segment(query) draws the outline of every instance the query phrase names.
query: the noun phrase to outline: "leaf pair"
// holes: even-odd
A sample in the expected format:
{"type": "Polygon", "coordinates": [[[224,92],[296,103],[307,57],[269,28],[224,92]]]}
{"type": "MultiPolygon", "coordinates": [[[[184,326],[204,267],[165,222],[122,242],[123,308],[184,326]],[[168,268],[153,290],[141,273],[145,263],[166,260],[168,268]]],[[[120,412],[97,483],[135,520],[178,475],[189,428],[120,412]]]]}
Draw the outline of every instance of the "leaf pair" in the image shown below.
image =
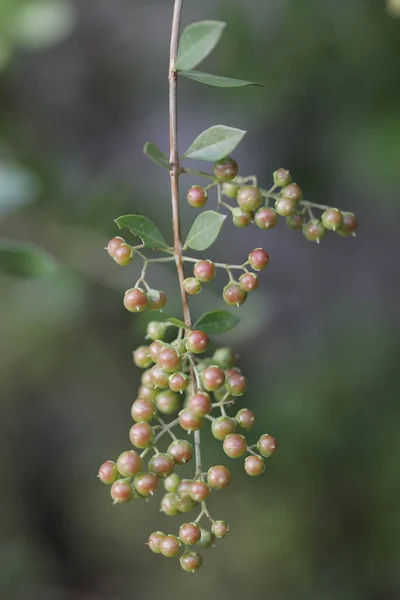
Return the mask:
{"type": "MultiPolygon", "coordinates": [[[[197,320],[192,329],[199,329],[208,334],[222,334],[232,329],[240,322],[240,318],[230,312],[223,310],[213,310],[204,314],[197,320]]],[[[167,319],[167,321],[179,328],[187,328],[184,322],[178,319],[172,317],[167,319]]]]}

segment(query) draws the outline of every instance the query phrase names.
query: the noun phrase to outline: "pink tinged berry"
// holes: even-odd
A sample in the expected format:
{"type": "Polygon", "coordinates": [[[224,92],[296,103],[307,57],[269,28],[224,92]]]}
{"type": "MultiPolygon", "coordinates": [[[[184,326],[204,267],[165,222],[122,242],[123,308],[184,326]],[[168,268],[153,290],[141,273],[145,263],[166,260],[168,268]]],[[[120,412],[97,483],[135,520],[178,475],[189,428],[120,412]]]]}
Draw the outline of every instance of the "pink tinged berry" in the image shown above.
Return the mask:
{"type": "Polygon", "coordinates": [[[212,422],[211,428],[213,436],[218,440],[222,441],[230,434],[235,433],[237,426],[235,421],[229,417],[225,416],[221,416],[216,419],[212,422]]]}
{"type": "Polygon", "coordinates": [[[202,528],[201,529],[201,537],[199,543],[198,541],[198,545],[204,548],[206,548],[211,547],[215,540],[215,538],[214,534],[202,528]]]}
{"type": "Polygon", "coordinates": [[[188,463],[192,459],[193,455],[193,447],[191,443],[186,440],[177,440],[172,442],[168,448],[167,453],[172,456],[176,464],[182,465],[188,463]]]}
{"type": "Polygon", "coordinates": [[[230,282],[224,287],[223,292],[223,298],[226,303],[231,306],[239,306],[243,304],[247,299],[247,292],[243,290],[239,283],[235,282],[230,282]]]}
{"type": "Polygon", "coordinates": [[[222,185],[222,194],[232,199],[236,198],[237,196],[238,191],[240,187],[238,184],[231,182],[224,182],[222,185]]]}
{"type": "Polygon", "coordinates": [[[225,373],[219,366],[211,365],[204,370],[201,374],[201,378],[204,388],[208,391],[214,391],[220,389],[224,385],[225,381],[225,373]]]}
{"type": "Polygon", "coordinates": [[[231,475],[229,469],[222,465],[212,466],[208,471],[207,476],[207,481],[211,488],[216,490],[220,490],[226,488],[230,484],[231,480],[231,475]]]}
{"type": "Polygon", "coordinates": [[[175,503],[178,501],[178,496],[174,493],[168,493],[163,496],[160,506],[160,511],[165,513],[165,515],[170,516],[176,516],[180,512],[175,503]]]}
{"type": "Polygon", "coordinates": [[[304,224],[303,229],[303,234],[305,238],[309,241],[319,243],[321,239],[325,236],[326,230],[322,223],[317,219],[311,219],[306,223],[304,224]]]}
{"type": "Polygon", "coordinates": [[[342,214],[343,218],[343,222],[341,226],[337,231],[338,234],[343,237],[356,236],[356,231],[358,227],[358,221],[354,214],[349,212],[343,212],[342,214]]]}
{"type": "Polygon", "coordinates": [[[132,404],[131,411],[131,415],[134,421],[138,423],[143,422],[147,423],[151,421],[155,418],[157,414],[156,409],[156,405],[154,400],[146,398],[139,398],[132,404]]]}
{"type": "Polygon", "coordinates": [[[321,217],[321,221],[324,227],[328,230],[335,231],[342,226],[343,222],[343,217],[342,212],[335,208],[331,208],[326,210],[321,217]]]}
{"type": "Polygon", "coordinates": [[[191,483],[190,490],[190,496],[194,501],[198,502],[202,502],[206,500],[210,494],[211,490],[210,486],[206,483],[202,481],[196,480],[191,483]]]}
{"type": "Polygon", "coordinates": [[[149,471],[160,477],[164,478],[170,476],[173,471],[174,471],[175,465],[173,458],[169,454],[163,453],[159,453],[151,458],[148,464],[149,471]]]}
{"type": "Polygon", "coordinates": [[[201,537],[201,532],[200,528],[197,524],[193,523],[185,523],[180,526],[179,531],[179,537],[183,544],[188,545],[193,545],[198,543],[201,537]]]}
{"type": "Polygon", "coordinates": [[[250,253],[248,257],[248,260],[252,268],[257,271],[261,270],[267,266],[269,262],[269,255],[265,250],[261,248],[257,248],[250,253]]]}
{"type": "Polygon", "coordinates": [[[259,208],[254,217],[254,221],[257,227],[263,230],[267,230],[275,227],[278,221],[278,217],[277,213],[274,208],[269,207],[259,208]]]}
{"type": "Polygon", "coordinates": [[[286,217],[285,221],[288,228],[294,230],[301,230],[304,224],[304,216],[301,214],[293,214],[293,215],[286,217]]]}
{"type": "Polygon", "coordinates": [[[167,390],[160,392],[156,395],[155,400],[157,410],[162,413],[168,415],[176,413],[181,409],[182,403],[180,395],[170,390],[167,390]]]}
{"type": "Polygon", "coordinates": [[[198,185],[194,185],[188,190],[187,194],[187,198],[188,202],[192,207],[197,208],[201,208],[206,204],[208,197],[207,191],[202,187],[198,185]]]}
{"type": "Polygon", "coordinates": [[[156,364],[151,368],[150,373],[151,380],[154,386],[158,388],[165,389],[169,387],[169,375],[160,365],[156,364]]]}
{"type": "Polygon", "coordinates": [[[152,310],[161,310],[165,305],[167,301],[167,297],[165,293],[160,290],[149,290],[147,293],[147,297],[148,307],[152,310]]]}
{"type": "Polygon", "coordinates": [[[129,433],[129,437],[132,444],[133,445],[138,448],[143,449],[151,445],[154,438],[154,432],[152,427],[147,423],[135,423],[131,428],[129,433]]]}
{"type": "Polygon", "coordinates": [[[263,458],[259,456],[251,455],[245,459],[244,468],[247,474],[251,476],[259,476],[264,472],[265,468],[265,462],[263,458]]]}
{"type": "Polygon", "coordinates": [[[210,341],[207,334],[200,330],[193,330],[187,335],[186,342],[186,346],[188,351],[196,354],[200,354],[204,352],[208,349],[210,341]]]}
{"type": "Polygon", "coordinates": [[[259,281],[257,275],[254,273],[244,273],[240,276],[239,280],[239,284],[242,290],[246,292],[250,292],[258,288],[259,281]]]}
{"type": "Polygon", "coordinates": [[[160,352],[158,356],[157,361],[158,365],[165,371],[169,373],[178,371],[182,365],[180,356],[178,352],[175,348],[169,347],[164,347],[160,352]]]}
{"type": "Polygon", "coordinates": [[[216,274],[216,270],[215,266],[213,262],[209,260],[200,260],[195,263],[194,268],[194,275],[199,281],[203,283],[207,283],[213,280],[216,274]]]}
{"type": "Polygon", "coordinates": [[[209,394],[205,392],[198,392],[188,398],[187,403],[187,408],[191,413],[197,417],[203,417],[211,412],[212,404],[211,399],[209,394]]]}
{"type": "Polygon", "coordinates": [[[238,425],[241,429],[248,430],[252,428],[255,422],[255,416],[254,414],[251,410],[244,408],[240,410],[239,410],[235,418],[236,421],[238,425]]]}
{"type": "Polygon", "coordinates": [[[189,376],[181,372],[177,372],[170,375],[168,381],[170,390],[174,392],[181,392],[188,388],[189,382],[189,376]]]}
{"type": "Polygon", "coordinates": [[[216,538],[220,538],[224,537],[228,534],[229,530],[229,525],[226,521],[218,520],[213,522],[212,527],[212,532],[215,536],[216,538]]]}
{"type": "Polygon", "coordinates": [[[238,172],[238,166],[235,160],[229,156],[228,156],[218,161],[214,162],[213,169],[215,176],[219,181],[224,182],[228,182],[232,180],[237,176],[238,172]]]}
{"type": "Polygon", "coordinates": [[[240,396],[246,391],[247,387],[247,380],[245,376],[240,373],[233,373],[228,375],[226,379],[225,386],[227,392],[234,396],[240,396]]]}
{"type": "Polygon", "coordinates": [[[116,503],[123,503],[127,502],[133,498],[134,492],[132,486],[129,481],[130,480],[119,479],[112,484],[110,491],[111,496],[115,504],[116,503]]]}
{"type": "Polygon", "coordinates": [[[272,436],[268,434],[263,434],[260,438],[257,443],[257,448],[261,455],[265,457],[269,457],[273,455],[277,448],[277,442],[272,436]]]}
{"type": "Polygon", "coordinates": [[[145,386],[143,385],[139,387],[138,392],[138,397],[142,398],[143,399],[154,399],[156,395],[158,390],[154,388],[153,383],[151,387],[145,386]]]}
{"type": "Polygon", "coordinates": [[[228,435],[224,440],[223,447],[225,454],[231,458],[239,458],[244,455],[247,451],[247,442],[244,436],[240,434],[233,433],[228,435]]]}
{"type": "Polygon", "coordinates": [[[151,374],[149,368],[142,373],[141,380],[141,384],[146,387],[154,388],[154,385],[151,379],[151,374]]]}
{"type": "Polygon", "coordinates": [[[192,295],[196,295],[200,293],[202,289],[202,283],[195,277],[189,277],[184,280],[184,288],[187,294],[192,295]]]}
{"type": "Polygon", "coordinates": [[[176,491],[177,496],[182,499],[187,499],[191,498],[191,493],[190,495],[191,487],[193,481],[189,479],[182,479],[177,486],[176,491]]]}
{"type": "Polygon", "coordinates": [[[132,477],[136,475],[141,471],[142,465],[142,459],[135,451],[131,450],[121,453],[117,460],[117,468],[120,474],[124,477],[132,477]]]}
{"type": "Polygon", "coordinates": [[[287,170],[283,168],[278,168],[273,174],[274,183],[277,187],[281,187],[286,186],[291,183],[292,178],[290,172],[287,170]]]}
{"type": "Polygon", "coordinates": [[[161,553],[160,545],[161,541],[165,538],[165,534],[160,531],[156,531],[158,532],[153,532],[150,536],[148,541],[147,544],[151,551],[157,554],[161,553]]]}
{"type": "Polygon", "coordinates": [[[253,219],[253,213],[240,207],[235,207],[232,211],[232,221],[234,225],[239,228],[247,227],[252,223],[253,219]]]}
{"type": "Polygon", "coordinates": [[[179,498],[179,495],[178,498],[176,502],[176,506],[180,512],[185,513],[187,513],[194,509],[197,504],[192,498],[179,498]]]}
{"type": "Polygon", "coordinates": [[[127,266],[132,262],[133,258],[133,250],[128,244],[122,243],[115,250],[113,258],[116,264],[120,266],[127,266]]]}
{"type": "Polygon", "coordinates": [[[297,210],[297,203],[295,199],[287,196],[284,196],[277,199],[275,203],[275,209],[278,214],[283,217],[290,216],[295,214],[297,210]]]}
{"type": "Polygon", "coordinates": [[[303,194],[301,188],[295,183],[291,183],[281,188],[281,196],[293,199],[296,203],[303,199],[303,194]]]}
{"type": "Polygon", "coordinates": [[[133,353],[133,360],[136,366],[140,368],[146,369],[152,365],[153,361],[149,353],[149,346],[139,346],[133,353]]]}
{"type": "Polygon", "coordinates": [[[116,463],[112,461],[107,461],[101,465],[98,472],[98,476],[101,481],[105,484],[110,485],[114,483],[118,478],[119,474],[116,463]]]}
{"type": "Polygon", "coordinates": [[[117,249],[121,244],[125,244],[125,240],[121,237],[114,237],[109,241],[106,249],[107,249],[109,255],[113,258],[114,258],[115,252],[117,249]]]}
{"type": "Polygon", "coordinates": [[[123,302],[126,309],[131,312],[135,313],[144,311],[147,306],[147,297],[145,293],[139,288],[129,288],[125,293],[123,302]]]}
{"type": "Polygon", "coordinates": [[[167,535],[160,541],[160,550],[162,555],[166,557],[175,557],[179,553],[180,547],[180,541],[176,536],[172,535],[167,535]]]}
{"type": "Polygon", "coordinates": [[[189,409],[185,408],[185,409],[181,410],[179,414],[179,426],[186,431],[190,432],[201,429],[204,424],[204,418],[194,415],[189,409]]]}
{"type": "Polygon", "coordinates": [[[184,571],[193,573],[197,571],[202,565],[202,556],[195,552],[184,552],[180,558],[180,565],[184,571]]]}
{"type": "Polygon", "coordinates": [[[158,478],[154,473],[150,472],[144,472],[138,474],[134,479],[133,484],[137,492],[142,496],[146,497],[154,494],[158,486],[158,478]]]}
{"type": "Polygon", "coordinates": [[[157,362],[159,354],[160,354],[161,350],[167,347],[166,343],[160,340],[155,340],[150,344],[148,348],[149,354],[153,362],[157,362]]]}
{"type": "Polygon", "coordinates": [[[248,186],[244,186],[239,189],[236,200],[240,208],[244,210],[253,211],[257,210],[261,205],[263,200],[261,192],[259,188],[255,186],[249,185],[248,186]]]}
{"type": "Polygon", "coordinates": [[[181,479],[177,473],[172,473],[172,474],[165,478],[164,481],[164,487],[167,492],[175,492],[177,487],[181,480],[181,479]]]}

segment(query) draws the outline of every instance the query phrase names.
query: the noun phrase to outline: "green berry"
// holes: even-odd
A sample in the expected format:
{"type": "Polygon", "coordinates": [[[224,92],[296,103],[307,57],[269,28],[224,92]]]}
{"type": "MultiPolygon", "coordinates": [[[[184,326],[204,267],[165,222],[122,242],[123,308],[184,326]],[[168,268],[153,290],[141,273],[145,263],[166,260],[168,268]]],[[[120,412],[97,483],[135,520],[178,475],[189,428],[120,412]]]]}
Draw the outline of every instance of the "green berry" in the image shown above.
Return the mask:
{"type": "Polygon", "coordinates": [[[180,512],[176,504],[178,500],[178,496],[174,493],[166,493],[161,500],[160,507],[160,511],[165,513],[165,515],[170,516],[176,516],[180,512]]]}
{"type": "Polygon", "coordinates": [[[148,464],[149,471],[160,477],[164,478],[170,476],[173,471],[174,471],[175,465],[173,458],[169,454],[163,453],[158,453],[151,458],[148,464]]]}
{"type": "Polygon", "coordinates": [[[105,484],[110,485],[114,483],[118,478],[119,474],[116,463],[112,461],[107,461],[101,465],[98,472],[98,476],[101,481],[105,484]]]}
{"type": "Polygon", "coordinates": [[[255,186],[249,185],[240,188],[237,195],[237,202],[240,208],[244,210],[251,211],[257,210],[261,205],[263,200],[261,192],[259,188],[255,186]]]}
{"type": "Polygon", "coordinates": [[[218,440],[222,441],[230,434],[235,432],[237,427],[236,422],[228,416],[222,416],[217,418],[212,422],[211,429],[213,436],[218,440]]]}
{"type": "Polygon", "coordinates": [[[232,211],[232,220],[234,225],[239,228],[248,227],[246,226],[250,225],[253,219],[253,213],[240,207],[235,207],[232,211]]]}
{"type": "Polygon", "coordinates": [[[252,428],[255,422],[255,416],[254,414],[251,410],[244,408],[237,413],[235,419],[240,428],[245,429],[243,430],[248,430],[252,428]]]}
{"type": "Polygon", "coordinates": [[[153,361],[149,353],[149,346],[139,346],[133,353],[133,360],[136,366],[143,369],[146,369],[152,365],[153,361]]]}
{"type": "Polygon", "coordinates": [[[343,237],[355,236],[355,233],[358,227],[358,221],[354,214],[349,212],[343,212],[342,214],[343,218],[343,222],[341,227],[337,231],[338,234],[343,237]]]}
{"type": "MultiPolygon", "coordinates": [[[[180,395],[170,390],[160,391],[156,396],[155,399],[157,410],[163,414],[171,415],[179,411],[182,405],[182,401],[180,395]]],[[[167,382],[169,381],[167,378],[167,382]]]]}
{"type": "Polygon", "coordinates": [[[342,212],[335,208],[331,208],[326,210],[325,210],[321,217],[321,221],[324,227],[328,230],[335,231],[341,227],[343,223],[343,217],[342,212]]]}
{"type": "Polygon", "coordinates": [[[237,197],[237,193],[239,189],[239,185],[233,182],[224,182],[222,185],[222,194],[229,198],[233,199],[237,197]]]}
{"type": "Polygon", "coordinates": [[[273,455],[277,448],[277,442],[273,437],[268,434],[263,434],[259,439],[257,443],[257,448],[261,455],[265,457],[269,457],[273,455]]]}
{"type": "Polygon", "coordinates": [[[214,353],[212,359],[215,364],[223,369],[231,367],[235,364],[236,360],[235,354],[231,348],[226,347],[222,347],[217,349],[214,353]]]}
{"type": "Polygon", "coordinates": [[[286,186],[291,183],[292,177],[291,179],[291,175],[289,171],[283,168],[278,168],[273,174],[273,178],[275,186],[280,187],[286,186]]]}
{"type": "Polygon", "coordinates": [[[176,464],[182,465],[190,462],[193,456],[193,447],[191,443],[186,440],[174,440],[170,445],[167,450],[168,454],[172,456],[176,464]]]}
{"type": "Polygon", "coordinates": [[[185,571],[194,573],[196,571],[201,567],[202,563],[202,557],[198,553],[194,552],[184,552],[180,558],[180,564],[183,570],[185,571]]]}
{"type": "Polygon", "coordinates": [[[165,336],[168,326],[167,324],[161,321],[152,321],[147,324],[146,336],[148,339],[155,340],[163,340],[165,336]]]}
{"type": "Polygon", "coordinates": [[[254,220],[256,226],[263,230],[267,230],[275,227],[278,221],[278,216],[276,210],[270,207],[265,207],[260,209],[255,213],[254,220]]]}
{"type": "Polygon", "coordinates": [[[239,306],[243,304],[247,299],[247,292],[243,290],[238,282],[232,281],[225,286],[223,290],[223,298],[226,304],[233,306],[239,306]]]}
{"type": "Polygon", "coordinates": [[[228,156],[218,161],[214,162],[213,166],[213,170],[216,178],[221,182],[228,182],[234,179],[238,172],[238,166],[235,160],[229,156],[228,156]]]}
{"type": "Polygon", "coordinates": [[[294,230],[301,230],[304,224],[304,216],[300,214],[294,214],[289,216],[287,216],[285,221],[288,228],[294,230]]]}
{"type": "Polygon", "coordinates": [[[281,196],[293,199],[296,203],[303,199],[303,194],[301,188],[295,183],[290,183],[282,188],[281,191],[281,196]]]}
{"type": "Polygon", "coordinates": [[[202,289],[202,284],[197,278],[193,277],[189,277],[184,280],[184,288],[187,294],[192,295],[196,295],[200,293],[202,289]]]}
{"type": "Polygon", "coordinates": [[[174,473],[172,473],[172,474],[165,478],[164,481],[164,487],[167,492],[175,492],[177,487],[181,480],[181,479],[178,474],[174,473]]]}
{"type": "Polygon", "coordinates": [[[161,310],[165,305],[167,301],[166,295],[163,291],[159,290],[148,290],[147,293],[148,308],[152,310],[161,310]]]}
{"type": "Polygon", "coordinates": [[[169,382],[169,387],[171,391],[176,392],[181,392],[188,388],[189,382],[189,376],[181,372],[177,372],[170,375],[168,380],[169,382]]]}
{"type": "Polygon", "coordinates": [[[213,522],[212,527],[212,532],[215,536],[217,538],[221,538],[226,536],[229,531],[229,525],[226,521],[218,520],[213,522]]]}
{"type": "Polygon", "coordinates": [[[147,543],[148,546],[154,553],[158,554],[161,552],[160,545],[161,541],[165,538],[165,534],[160,531],[158,531],[151,534],[147,543]]]}
{"type": "Polygon", "coordinates": [[[265,462],[263,458],[259,456],[251,455],[245,459],[244,468],[247,474],[251,476],[259,476],[264,472],[265,468],[265,462]]]}
{"type": "Polygon", "coordinates": [[[214,534],[202,528],[201,529],[201,537],[198,543],[198,545],[204,548],[207,548],[211,546],[215,540],[215,538],[214,534]]]}
{"type": "Polygon", "coordinates": [[[303,225],[303,234],[305,238],[309,241],[319,243],[321,239],[325,236],[326,230],[322,223],[316,219],[312,219],[303,225]]]}
{"type": "Polygon", "coordinates": [[[284,196],[277,199],[275,203],[275,210],[280,216],[287,217],[295,214],[297,210],[297,203],[295,199],[287,196],[284,196]]]}

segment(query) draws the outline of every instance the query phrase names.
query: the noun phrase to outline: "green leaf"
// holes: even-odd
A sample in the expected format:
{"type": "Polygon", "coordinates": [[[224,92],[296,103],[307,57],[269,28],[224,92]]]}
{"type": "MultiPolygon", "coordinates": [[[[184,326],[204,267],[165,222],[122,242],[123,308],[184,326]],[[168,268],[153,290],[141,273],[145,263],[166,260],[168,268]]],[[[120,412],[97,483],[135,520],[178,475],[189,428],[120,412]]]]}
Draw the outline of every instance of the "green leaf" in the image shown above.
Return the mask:
{"type": "Polygon", "coordinates": [[[185,324],[184,322],[176,318],[172,317],[168,318],[166,320],[173,325],[179,328],[182,328],[189,329],[185,324]]]}
{"type": "Polygon", "coordinates": [[[168,248],[168,246],[157,226],[148,218],[140,215],[135,215],[125,215],[118,218],[115,221],[119,228],[121,229],[125,228],[131,231],[133,234],[141,239],[145,247],[150,248],[168,248]]]}
{"type": "Polygon", "coordinates": [[[220,76],[214,75],[212,74],[194,70],[187,71],[180,71],[180,75],[207,85],[224,88],[228,88],[248,86],[259,86],[264,87],[263,84],[258,83],[244,80],[220,76]]]}
{"type": "Polygon", "coordinates": [[[208,334],[220,334],[228,331],[234,328],[239,323],[241,319],[235,315],[225,310],[212,310],[202,315],[197,321],[194,326],[194,328],[199,329],[208,334]]]}
{"type": "Polygon", "coordinates": [[[193,23],[186,27],[182,33],[180,40],[175,66],[175,70],[190,70],[200,63],[214,48],[218,42],[226,25],[224,22],[208,20],[193,23]]]}
{"type": "Polygon", "coordinates": [[[57,265],[53,257],[40,248],[33,245],[20,243],[9,241],[0,241],[0,272],[15,276],[26,277],[35,277],[48,275],[56,271],[57,265]]]}
{"type": "Polygon", "coordinates": [[[170,170],[171,166],[167,157],[156,145],[148,141],[144,146],[143,151],[145,155],[146,155],[153,161],[160,166],[169,170],[170,170]]]}
{"type": "Polygon", "coordinates": [[[182,157],[212,162],[222,159],[231,153],[241,141],[246,133],[246,131],[222,125],[217,125],[211,127],[203,132],[197,137],[182,157]]]}
{"type": "Polygon", "coordinates": [[[185,244],[184,249],[188,248],[188,247],[194,250],[203,251],[211,246],[218,236],[224,222],[226,216],[211,210],[201,213],[195,220],[188,234],[185,244]]]}

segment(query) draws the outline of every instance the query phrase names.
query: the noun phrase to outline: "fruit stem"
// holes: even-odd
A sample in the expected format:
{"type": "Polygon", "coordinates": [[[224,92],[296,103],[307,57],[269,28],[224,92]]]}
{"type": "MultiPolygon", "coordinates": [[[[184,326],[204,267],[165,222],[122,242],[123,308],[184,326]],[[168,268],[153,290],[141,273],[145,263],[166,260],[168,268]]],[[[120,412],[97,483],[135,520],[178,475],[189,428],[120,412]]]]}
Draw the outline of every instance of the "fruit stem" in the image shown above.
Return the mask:
{"type": "Polygon", "coordinates": [[[207,178],[212,180],[217,183],[217,180],[213,175],[206,172],[192,169],[188,168],[180,168],[180,173],[184,174],[188,174],[201,177],[207,178]]]}

